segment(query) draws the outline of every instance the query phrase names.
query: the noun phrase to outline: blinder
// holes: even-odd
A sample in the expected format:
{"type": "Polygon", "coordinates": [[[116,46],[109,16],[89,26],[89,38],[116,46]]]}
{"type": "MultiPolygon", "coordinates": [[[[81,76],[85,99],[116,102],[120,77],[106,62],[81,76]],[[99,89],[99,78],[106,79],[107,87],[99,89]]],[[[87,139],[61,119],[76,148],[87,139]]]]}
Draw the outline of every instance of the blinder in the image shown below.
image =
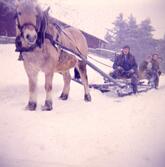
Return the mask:
{"type": "Polygon", "coordinates": [[[42,14],[37,16],[37,25],[38,29],[37,33],[38,37],[36,42],[39,47],[41,47],[41,46],[44,42],[46,30],[48,23],[47,13],[43,12],[42,14]]]}

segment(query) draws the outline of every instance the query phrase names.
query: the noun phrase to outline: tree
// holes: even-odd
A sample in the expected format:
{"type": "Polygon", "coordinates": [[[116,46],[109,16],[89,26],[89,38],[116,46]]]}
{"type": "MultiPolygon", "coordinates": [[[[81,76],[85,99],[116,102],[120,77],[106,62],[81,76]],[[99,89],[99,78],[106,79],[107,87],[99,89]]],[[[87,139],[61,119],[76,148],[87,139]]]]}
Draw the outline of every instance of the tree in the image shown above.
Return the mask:
{"type": "Polygon", "coordinates": [[[134,54],[136,57],[137,60],[139,56],[139,53],[140,47],[138,39],[139,35],[138,26],[136,20],[136,19],[132,14],[128,17],[128,21],[127,25],[128,25],[127,29],[126,44],[128,44],[131,48],[131,52],[134,53],[134,54]]]}
{"type": "Polygon", "coordinates": [[[136,18],[131,14],[128,18],[128,26],[127,30],[128,28],[127,33],[127,37],[128,35],[127,40],[129,36],[130,41],[131,40],[135,40],[138,36],[138,26],[136,22],[136,18]]]}
{"type": "MultiPolygon", "coordinates": [[[[113,29],[108,29],[106,36],[106,38],[110,43],[111,41],[111,45],[110,50],[111,49],[117,50],[127,44],[130,45],[131,49],[131,51],[135,56],[138,62],[140,62],[145,59],[143,58],[154,53],[156,49],[157,45],[157,43],[153,38],[153,34],[152,34],[154,30],[151,24],[151,23],[150,19],[146,19],[142,21],[139,25],[137,24],[136,19],[133,15],[130,15],[127,20],[124,19],[123,14],[119,14],[114,23],[113,22],[114,26],[113,29]]],[[[107,46],[108,48],[110,45],[110,44],[107,46]]]]}
{"type": "Polygon", "coordinates": [[[151,20],[149,18],[144,20],[143,20],[139,26],[139,30],[141,34],[143,37],[143,39],[145,39],[149,40],[153,38],[153,31],[155,31],[151,24],[151,20]]]}
{"type": "Polygon", "coordinates": [[[15,27],[14,12],[14,6],[13,8],[12,3],[14,3],[14,1],[12,0],[0,0],[0,35],[13,36],[15,36],[15,27]]]}
{"type": "Polygon", "coordinates": [[[161,68],[161,70],[165,72],[165,53],[164,55],[165,51],[165,36],[164,34],[164,38],[159,40],[157,40],[156,44],[157,42],[157,52],[155,53],[158,53],[162,59],[161,64],[160,62],[161,68]]]}
{"type": "Polygon", "coordinates": [[[138,35],[138,39],[140,46],[141,50],[140,52],[139,59],[142,60],[147,56],[153,54],[156,50],[156,42],[153,38],[153,34],[154,28],[152,27],[150,19],[146,19],[144,20],[140,23],[138,31],[139,31],[138,35]]]}
{"type": "Polygon", "coordinates": [[[111,45],[111,49],[115,49],[116,51],[117,47],[119,49],[123,47],[123,45],[127,44],[131,46],[132,50],[134,50],[134,46],[136,46],[136,48],[138,44],[137,42],[138,30],[138,26],[136,22],[136,18],[133,17],[133,15],[130,15],[129,19],[128,17],[128,21],[124,19],[122,12],[116,19],[113,23],[114,26],[113,29],[107,29],[107,32],[105,37],[107,41],[109,41],[111,45]]]}
{"type": "Polygon", "coordinates": [[[113,23],[114,27],[113,32],[112,30],[113,34],[113,38],[115,42],[114,45],[114,47],[119,48],[121,48],[126,42],[127,33],[128,29],[128,25],[126,21],[126,19],[125,21],[122,13],[120,13],[118,17],[117,17],[115,22],[113,23]]]}

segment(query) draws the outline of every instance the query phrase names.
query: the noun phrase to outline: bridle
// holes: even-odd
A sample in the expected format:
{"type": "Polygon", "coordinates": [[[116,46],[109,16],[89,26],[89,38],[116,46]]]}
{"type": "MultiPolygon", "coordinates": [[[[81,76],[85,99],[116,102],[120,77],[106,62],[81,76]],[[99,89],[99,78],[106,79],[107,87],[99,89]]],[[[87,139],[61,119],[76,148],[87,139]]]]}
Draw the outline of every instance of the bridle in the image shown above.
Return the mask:
{"type": "Polygon", "coordinates": [[[39,30],[40,32],[41,24],[41,18],[42,16],[41,15],[37,15],[36,18],[36,25],[35,25],[32,23],[31,22],[25,23],[22,25],[20,24],[19,15],[17,11],[14,17],[15,18],[17,22],[17,26],[19,30],[22,37],[23,37],[23,29],[29,26],[32,26],[38,34],[39,30]]]}
{"type": "MultiPolygon", "coordinates": [[[[79,57],[81,57],[81,53],[77,47],[76,46],[78,54],[73,50],[66,47],[59,41],[59,36],[61,32],[65,34],[66,37],[70,40],[71,40],[70,38],[62,29],[57,23],[53,23],[53,24],[56,28],[58,31],[56,38],[55,38],[50,34],[46,32],[47,27],[48,23],[48,13],[49,7],[48,9],[37,16],[36,21],[36,27],[34,24],[30,23],[25,23],[22,25],[21,26],[19,19],[18,14],[17,12],[15,18],[17,21],[17,25],[20,32],[20,35],[17,36],[15,42],[16,48],[16,52],[20,52],[20,55],[18,60],[24,60],[22,54],[22,52],[32,52],[35,48],[39,47],[40,49],[42,45],[43,44],[45,39],[48,39],[53,46],[55,48],[58,50],[68,52],[71,54],[76,55],[79,57]],[[24,47],[23,48],[21,39],[23,38],[23,29],[28,26],[30,26],[34,27],[37,33],[37,39],[35,44],[30,46],[31,47],[24,47]]],[[[65,27],[66,28],[69,26],[65,27]]]]}
{"type": "Polygon", "coordinates": [[[21,55],[23,51],[24,52],[28,52],[33,51],[36,47],[40,47],[41,49],[41,46],[44,41],[45,37],[45,33],[47,24],[47,20],[46,16],[44,12],[42,13],[40,12],[36,17],[36,25],[35,25],[32,23],[31,22],[25,23],[22,25],[21,26],[19,18],[19,14],[20,13],[16,12],[15,18],[17,22],[17,26],[20,32],[20,33],[16,38],[15,42],[16,46],[16,50],[18,53],[19,51],[21,55]],[[23,48],[22,43],[21,39],[24,38],[23,33],[24,28],[29,27],[27,26],[32,26],[35,30],[37,33],[37,38],[36,43],[28,47],[24,47],[23,48]]]}

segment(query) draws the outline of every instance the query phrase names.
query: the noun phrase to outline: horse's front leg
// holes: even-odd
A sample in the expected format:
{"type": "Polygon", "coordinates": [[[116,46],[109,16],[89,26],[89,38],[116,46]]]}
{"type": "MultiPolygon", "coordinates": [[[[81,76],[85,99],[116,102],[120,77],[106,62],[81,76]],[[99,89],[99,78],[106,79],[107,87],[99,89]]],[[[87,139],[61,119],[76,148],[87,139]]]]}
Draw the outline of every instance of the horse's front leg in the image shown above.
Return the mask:
{"type": "Polygon", "coordinates": [[[38,72],[32,73],[27,72],[28,76],[29,84],[29,101],[26,107],[27,110],[31,110],[32,111],[36,109],[37,105],[37,94],[36,90],[37,84],[37,76],[38,72]]]}
{"type": "Polygon", "coordinates": [[[52,87],[53,73],[48,73],[50,74],[45,74],[45,84],[46,98],[44,106],[42,106],[42,110],[45,111],[49,111],[53,109],[52,104],[53,104],[52,101],[52,87]]]}
{"type": "Polygon", "coordinates": [[[63,75],[64,85],[63,90],[59,98],[63,100],[67,100],[68,98],[69,93],[70,89],[70,86],[71,76],[69,71],[67,71],[63,73],[63,75]]]}

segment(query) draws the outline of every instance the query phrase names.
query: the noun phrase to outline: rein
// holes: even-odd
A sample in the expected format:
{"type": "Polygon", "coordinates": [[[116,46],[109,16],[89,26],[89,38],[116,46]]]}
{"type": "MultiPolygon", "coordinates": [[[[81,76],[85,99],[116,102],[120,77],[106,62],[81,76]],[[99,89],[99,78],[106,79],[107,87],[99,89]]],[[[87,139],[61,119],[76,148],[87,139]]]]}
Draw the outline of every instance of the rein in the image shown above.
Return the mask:
{"type": "MultiPolygon", "coordinates": [[[[53,47],[62,49],[64,51],[73,55],[75,55],[79,57],[80,58],[81,58],[81,54],[76,52],[75,51],[71,49],[66,47],[59,42],[58,40],[54,40],[53,36],[51,34],[47,33],[45,33],[45,39],[48,39],[53,46],[53,47]]],[[[27,48],[28,47],[18,47],[16,46],[16,52],[21,52],[19,53],[26,52],[31,52],[38,47],[40,46],[36,43],[35,44],[27,48]]],[[[19,35],[16,39],[16,45],[20,42],[20,37],[19,35]]]]}
{"type": "Polygon", "coordinates": [[[66,52],[68,52],[73,55],[77,55],[79,58],[81,53],[80,52],[77,47],[77,50],[80,53],[78,53],[73,50],[68,48],[63,45],[58,41],[59,35],[62,31],[67,37],[67,38],[71,40],[70,38],[57,23],[53,23],[54,27],[55,26],[59,33],[57,33],[56,39],[50,34],[46,32],[46,27],[48,23],[47,22],[47,17],[46,12],[43,12],[43,15],[39,17],[38,15],[37,18],[37,24],[36,22],[37,27],[35,26],[31,23],[26,23],[22,25],[20,25],[20,20],[19,22],[18,14],[16,14],[15,19],[17,19],[18,26],[18,30],[19,28],[21,34],[20,35],[16,37],[15,43],[16,47],[16,52],[20,52],[20,55],[18,60],[23,60],[22,52],[31,52],[38,47],[41,48],[41,46],[44,42],[45,39],[48,39],[53,46],[57,49],[59,48],[66,52]],[[37,40],[35,44],[29,47],[23,47],[22,45],[21,38],[23,38],[23,31],[24,27],[28,26],[29,25],[30,25],[34,27],[37,32],[37,40]]]}
{"type": "MultiPolygon", "coordinates": [[[[79,60],[83,61],[93,69],[97,71],[99,73],[104,77],[108,79],[109,81],[113,82],[117,85],[122,88],[126,86],[124,85],[122,85],[116,82],[115,79],[111,78],[111,77],[96,66],[87,60],[81,53],[77,47],[76,46],[77,51],[75,51],[72,49],[68,48],[58,41],[58,40],[57,36],[55,41],[53,37],[53,36],[45,31],[42,30],[44,29],[39,29],[43,31],[40,31],[40,32],[42,36],[40,37],[42,37],[40,41],[42,42],[41,44],[44,42],[44,39],[49,39],[50,43],[57,49],[60,48],[62,52],[63,51],[69,54],[76,56],[79,60]]],[[[32,47],[26,48],[22,47],[21,36],[17,36],[16,41],[16,48],[17,48],[16,51],[20,52],[20,55],[19,60],[23,60],[22,52],[28,52],[32,51],[37,47],[41,47],[41,45],[40,46],[36,41],[36,44],[31,46],[32,47]],[[21,45],[18,48],[17,47],[17,45],[21,45]]],[[[41,21],[43,21],[42,19],[41,21]]],[[[42,28],[42,26],[40,27],[42,28]]],[[[44,26],[45,28],[45,25],[44,26]]]]}
{"type": "Polygon", "coordinates": [[[49,7],[42,15],[38,16],[37,17],[37,21],[36,26],[31,23],[26,23],[22,25],[20,25],[20,20],[19,22],[18,14],[16,14],[15,19],[17,19],[18,27],[21,33],[20,35],[16,37],[15,43],[16,47],[16,52],[20,52],[20,55],[18,60],[24,60],[22,54],[24,52],[31,52],[38,47],[41,48],[41,46],[44,42],[45,39],[48,39],[53,46],[57,49],[59,48],[63,50],[62,51],[66,52],[75,56],[81,60],[85,59],[84,58],[81,54],[81,53],[77,47],[76,46],[77,52],[76,52],[72,49],[65,47],[62,43],[58,41],[59,35],[62,31],[68,39],[71,40],[71,39],[63,30],[57,23],[53,23],[53,24],[56,28],[58,31],[56,38],[56,39],[50,34],[46,32],[46,28],[48,23],[47,20],[47,13],[49,9],[49,7]],[[37,40],[35,44],[29,47],[23,47],[22,45],[21,38],[23,38],[23,28],[29,25],[30,25],[31,25],[36,29],[37,33],[37,40]]]}

